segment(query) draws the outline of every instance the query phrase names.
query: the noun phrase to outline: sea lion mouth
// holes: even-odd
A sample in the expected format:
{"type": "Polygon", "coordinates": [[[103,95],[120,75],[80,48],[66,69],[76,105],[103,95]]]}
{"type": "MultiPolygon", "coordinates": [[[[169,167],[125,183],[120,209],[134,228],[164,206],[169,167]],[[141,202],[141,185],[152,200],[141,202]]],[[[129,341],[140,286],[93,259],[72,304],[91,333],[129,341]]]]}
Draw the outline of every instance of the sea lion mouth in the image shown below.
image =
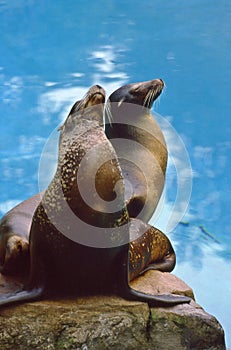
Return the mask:
{"type": "Polygon", "coordinates": [[[146,88],[145,83],[143,87],[144,91],[147,90],[143,103],[143,107],[145,107],[149,109],[151,109],[154,102],[160,95],[162,92],[165,86],[164,81],[161,79],[156,79],[149,82],[147,82],[147,86],[146,88]]]}
{"type": "Polygon", "coordinates": [[[97,104],[101,104],[105,102],[105,96],[106,94],[104,89],[99,85],[96,85],[92,86],[84,98],[83,101],[84,108],[89,107],[90,107],[97,104]]]}
{"type": "Polygon", "coordinates": [[[95,85],[91,87],[83,99],[78,102],[75,111],[83,110],[84,109],[88,107],[94,106],[98,104],[104,104],[105,100],[105,96],[106,94],[104,89],[99,85],[95,85]]]}
{"type": "Polygon", "coordinates": [[[79,118],[82,118],[85,110],[91,107],[98,105],[98,107],[93,111],[100,111],[103,107],[105,100],[105,96],[106,94],[104,89],[99,85],[93,85],[88,91],[82,100],[78,100],[72,107],[68,115],[68,116],[62,126],[60,126],[58,130],[64,132],[64,130],[67,132],[73,130],[79,118]]]}
{"type": "Polygon", "coordinates": [[[94,105],[101,104],[103,104],[105,101],[105,96],[104,94],[100,92],[97,92],[95,93],[90,96],[89,95],[89,100],[86,104],[86,107],[90,107],[94,105]]]}

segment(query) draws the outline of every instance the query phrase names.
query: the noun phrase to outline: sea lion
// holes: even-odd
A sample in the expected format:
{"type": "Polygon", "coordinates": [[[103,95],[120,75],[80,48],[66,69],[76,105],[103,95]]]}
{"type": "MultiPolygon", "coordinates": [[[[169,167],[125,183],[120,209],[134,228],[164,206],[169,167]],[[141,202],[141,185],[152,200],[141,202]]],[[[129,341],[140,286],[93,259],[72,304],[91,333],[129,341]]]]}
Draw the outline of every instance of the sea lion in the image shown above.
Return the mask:
{"type": "Polygon", "coordinates": [[[154,101],[161,93],[164,87],[164,83],[162,79],[158,79],[138,83],[130,84],[121,87],[112,93],[108,99],[106,106],[105,119],[105,132],[108,138],[112,143],[118,156],[123,175],[125,182],[125,197],[130,217],[142,219],[143,221],[148,222],[152,216],[156,208],[163,190],[168,155],[166,143],[162,132],[150,111],[154,101]]]}
{"type": "Polygon", "coordinates": [[[124,187],[122,174],[115,151],[104,133],[102,125],[103,108],[102,104],[105,98],[104,90],[97,85],[91,88],[83,100],[75,106],[61,129],[57,171],[34,214],[30,234],[30,277],[23,290],[17,293],[1,296],[0,305],[8,304],[14,302],[37,299],[48,295],[69,294],[115,293],[129,300],[138,300],[160,305],[172,305],[180,303],[189,302],[191,298],[169,295],[151,295],[132,290],[129,284],[128,271],[129,235],[130,222],[124,199],[124,187]],[[92,177],[93,170],[94,181],[99,197],[92,195],[88,191],[92,177]],[[91,201],[91,206],[85,201],[90,195],[91,201]],[[94,174],[94,166],[99,167],[94,174]],[[83,240],[87,244],[82,244],[83,240]]]}
{"type": "MultiPolygon", "coordinates": [[[[20,204],[19,204],[5,215],[0,222],[0,266],[1,272],[7,275],[24,274],[28,270],[29,262],[29,234],[32,218],[35,210],[41,200],[44,192],[33,196],[20,204]]],[[[169,271],[172,266],[172,260],[165,259],[165,264],[160,265],[160,260],[157,266],[160,267],[164,271],[169,271]],[[167,260],[168,264],[166,264],[167,260]]],[[[123,91],[128,91],[128,86],[118,89],[112,96],[119,94],[121,98],[125,98],[123,91]]],[[[77,101],[72,108],[70,112],[71,116],[81,101],[77,101]]],[[[165,257],[167,252],[162,245],[162,256],[165,257]]],[[[159,231],[159,235],[163,235],[163,239],[159,239],[158,242],[164,241],[166,236],[159,231]]],[[[141,86],[140,90],[144,92],[145,84],[141,82],[141,86]]],[[[144,96],[138,94],[134,100],[137,104],[137,98],[144,96]]],[[[136,84],[130,84],[131,90],[132,91],[132,87],[136,84]]],[[[136,275],[133,268],[132,276],[136,275]]],[[[150,88],[150,84],[148,84],[146,88],[150,88]]],[[[140,100],[140,104],[143,104],[143,100],[140,100]]],[[[150,263],[146,258],[147,265],[150,263]]],[[[153,249],[156,249],[153,244],[153,249]]],[[[134,256],[133,252],[131,256],[134,256]]],[[[147,96],[148,92],[146,92],[147,96]]],[[[152,252],[151,256],[153,256],[152,252]]]]}
{"type": "Polygon", "coordinates": [[[34,212],[41,200],[43,193],[39,193],[22,202],[16,206],[3,216],[0,222],[0,272],[7,275],[11,275],[24,274],[28,271],[29,265],[29,233],[34,212]]]}

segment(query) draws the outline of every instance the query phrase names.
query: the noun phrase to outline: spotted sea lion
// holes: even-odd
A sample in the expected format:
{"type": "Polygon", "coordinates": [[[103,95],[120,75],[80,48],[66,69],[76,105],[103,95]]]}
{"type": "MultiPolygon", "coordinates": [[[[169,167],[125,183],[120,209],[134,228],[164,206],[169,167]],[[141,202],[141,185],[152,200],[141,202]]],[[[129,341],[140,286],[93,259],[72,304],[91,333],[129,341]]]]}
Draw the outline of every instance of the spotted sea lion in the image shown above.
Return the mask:
{"type": "Polygon", "coordinates": [[[132,290],[129,284],[128,269],[129,239],[130,219],[128,215],[124,198],[124,187],[122,174],[115,151],[103,132],[102,121],[103,109],[102,104],[105,98],[104,90],[98,86],[94,86],[89,91],[84,99],[79,103],[74,108],[61,129],[57,171],[34,214],[30,234],[30,277],[23,290],[17,293],[1,296],[0,305],[25,300],[37,299],[47,295],[70,294],[75,295],[93,293],[115,293],[127,299],[145,301],[152,304],[171,305],[191,301],[186,297],[167,295],[151,295],[132,290]],[[93,178],[99,197],[91,195],[92,171],[94,176],[93,178]],[[88,195],[92,201],[88,203],[88,195]]]}
{"type": "Polygon", "coordinates": [[[150,110],[154,101],[161,93],[164,87],[164,82],[160,79],[156,79],[148,81],[126,85],[121,87],[112,93],[108,99],[106,106],[105,121],[105,132],[107,136],[112,143],[118,156],[123,175],[125,182],[125,197],[130,217],[137,217],[148,223],[153,214],[159,201],[163,189],[168,155],[167,148],[163,133],[154,118],[150,110]]]}

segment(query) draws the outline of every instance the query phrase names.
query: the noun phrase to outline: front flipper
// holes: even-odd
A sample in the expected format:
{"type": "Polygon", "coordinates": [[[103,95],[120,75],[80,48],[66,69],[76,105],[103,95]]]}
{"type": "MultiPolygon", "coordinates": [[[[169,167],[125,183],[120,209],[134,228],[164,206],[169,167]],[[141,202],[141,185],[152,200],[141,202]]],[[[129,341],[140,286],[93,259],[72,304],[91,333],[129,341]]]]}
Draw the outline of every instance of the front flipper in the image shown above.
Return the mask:
{"type": "Polygon", "coordinates": [[[29,269],[29,243],[27,239],[19,235],[15,234],[9,235],[9,236],[6,242],[2,242],[1,252],[0,257],[0,272],[1,272],[7,275],[14,275],[27,276],[29,269]]]}
{"type": "Polygon", "coordinates": [[[173,306],[178,304],[189,303],[192,299],[188,297],[179,295],[169,294],[150,294],[135,290],[130,286],[129,281],[129,276],[130,274],[128,270],[129,262],[126,256],[121,257],[120,261],[124,261],[122,265],[122,269],[120,271],[118,283],[118,287],[119,295],[127,300],[131,300],[145,302],[151,306],[168,307],[173,306]]]}
{"type": "Polygon", "coordinates": [[[16,276],[13,277],[0,274],[0,306],[25,301],[30,301],[39,299],[42,296],[43,292],[43,288],[37,287],[30,290],[25,290],[23,286],[24,286],[24,281],[23,279],[16,276]]]}
{"type": "Polygon", "coordinates": [[[176,261],[176,256],[174,251],[164,257],[162,261],[157,261],[148,265],[144,270],[143,269],[139,275],[143,275],[146,272],[150,270],[156,270],[164,272],[171,272],[173,269],[175,265],[176,261]]]}
{"type": "Polygon", "coordinates": [[[149,270],[158,270],[164,272],[170,272],[174,269],[176,261],[176,256],[173,248],[170,241],[166,235],[162,232],[156,228],[137,219],[131,219],[130,229],[129,233],[130,235],[129,258],[129,279],[130,281],[140,275],[149,270]]]}
{"type": "Polygon", "coordinates": [[[37,300],[42,296],[43,290],[42,288],[37,288],[30,291],[23,290],[15,292],[0,295],[0,306],[9,304],[16,303],[24,301],[30,301],[37,300]]]}

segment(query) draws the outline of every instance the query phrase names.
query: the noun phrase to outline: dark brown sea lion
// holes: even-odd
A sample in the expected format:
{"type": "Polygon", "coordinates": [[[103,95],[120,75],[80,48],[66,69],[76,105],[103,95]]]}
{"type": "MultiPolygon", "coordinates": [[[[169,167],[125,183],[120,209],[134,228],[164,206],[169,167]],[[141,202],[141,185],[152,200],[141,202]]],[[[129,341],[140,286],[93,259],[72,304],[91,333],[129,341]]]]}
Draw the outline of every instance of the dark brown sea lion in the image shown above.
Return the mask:
{"type": "Polygon", "coordinates": [[[0,222],[0,272],[4,274],[11,275],[23,274],[28,271],[29,263],[29,234],[33,215],[37,207],[41,200],[43,193],[39,193],[22,202],[16,206],[3,216],[0,222]]]}
{"type": "Polygon", "coordinates": [[[149,302],[154,305],[171,305],[191,301],[186,297],[167,295],[149,295],[130,289],[128,276],[129,234],[130,223],[124,199],[124,187],[122,174],[115,151],[106,137],[102,127],[103,105],[105,96],[104,91],[100,86],[94,86],[89,91],[84,99],[79,103],[74,108],[61,129],[58,165],[56,173],[33,217],[30,235],[30,278],[24,289],[16,294],[8,294],[0,297],[0,305],[26,300],[36,299],[49,295],[68,294],[111,293],[116,293],[124,298],[149,302]],[[93,181],[98,193],[91,193],[92,172],[94,176],[93,181]]]}
{"type": "Polygon", "coordinates": [[[125,197],[130,217],[136,217],[148,222],[152,216],[155,210],[161,196],[164,184],[167,161],[167,149],[164,137],[161,130],[150,111],[154,101],[161,93],[164,87],[164,82],[160,79],[125,85],[113,92],[110,96],[106,104],[105,123],[105,132],[110,141],[111,141],[119,159],[120,164],[125,182],[125,197]]]}

